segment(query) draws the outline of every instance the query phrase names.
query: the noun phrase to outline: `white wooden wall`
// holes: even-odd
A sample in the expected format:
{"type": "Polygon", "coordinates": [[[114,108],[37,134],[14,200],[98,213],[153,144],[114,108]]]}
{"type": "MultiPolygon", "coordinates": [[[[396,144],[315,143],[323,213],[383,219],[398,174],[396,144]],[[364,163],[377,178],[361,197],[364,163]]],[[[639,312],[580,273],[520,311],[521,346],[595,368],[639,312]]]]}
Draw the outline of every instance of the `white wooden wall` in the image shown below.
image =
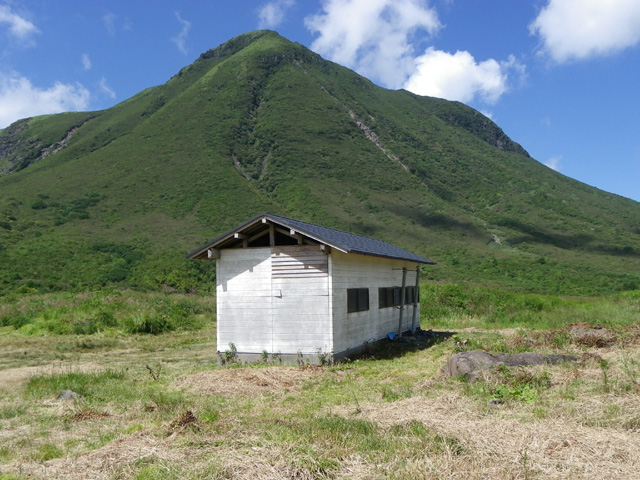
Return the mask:
{"type": "Polygon", "coordinates": [[[222,249],[217,264],[217,320],[218,324],[217,347],[221,353],[229,348],[229,342],[233,343],[239,353],[261,353],[264,349],[269,353],[296,354],[313,354],[332,351],[330,308],[331,304],[330,291],[329,262],[318,246],[282,246],[276,247],[233,249],[222,249]]]}
{"type": "MultiPolygon", "coordinates": [[[[378,287],[402,286],[402,267],[408,268],[406,286],[415,286],[417,263],[351,253],[345,254],[333,249],[330,260],[330,269],[332,273],[333,311],[333,352],[337,353],[383,338],[390,332],[394,332],[398,330],[399,309],[395,307],[378,309],[378,287]],[[347,288],[369,288],[369,311],[347,313],[347,288]]],[[[403,317],[403,330],[408,330],[411,326],[413,306],[407,305],[403,317]]],[[[419,326],[419,305],[418,314],[415,327],[419,326]]]]}
{"type": "Polygon", "coordinates": [[[271,248],[249,248],[245,249],[220,250],[220,258],[216,261],[217,287],[217,351],[223,352],[229,349],[229,342],[233,343],[239,352],[251,352],[260,353],[264,348],[271,354],[272,340],[272,326],[273,318],[271,312],[271,248]]]}

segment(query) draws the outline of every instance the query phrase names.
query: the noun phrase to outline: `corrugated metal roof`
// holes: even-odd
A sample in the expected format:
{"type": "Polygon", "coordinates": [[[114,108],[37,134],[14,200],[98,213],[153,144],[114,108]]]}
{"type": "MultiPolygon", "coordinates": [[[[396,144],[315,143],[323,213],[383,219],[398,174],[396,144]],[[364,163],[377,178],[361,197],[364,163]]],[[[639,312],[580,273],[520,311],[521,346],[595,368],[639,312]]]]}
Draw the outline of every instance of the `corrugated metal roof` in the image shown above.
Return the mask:
{"type": "Polygon", "coordinates": [[[195,250],[187,255],[188,258],[197,258],[203,254],[209,249],[218,248],[226,241],[233,238],[235,234],[248,230],[252,227],[265,221],[270,222],[301,234],[320,243],[330,246],[346,253],[350,252],[388,258],[405,260],[425,264],[433,264],[436,263],[424,257],[414,254],[394,245],[372,238],[301,221],[267,213],[262,213],[220,236],[211,242],[195,250]]]}

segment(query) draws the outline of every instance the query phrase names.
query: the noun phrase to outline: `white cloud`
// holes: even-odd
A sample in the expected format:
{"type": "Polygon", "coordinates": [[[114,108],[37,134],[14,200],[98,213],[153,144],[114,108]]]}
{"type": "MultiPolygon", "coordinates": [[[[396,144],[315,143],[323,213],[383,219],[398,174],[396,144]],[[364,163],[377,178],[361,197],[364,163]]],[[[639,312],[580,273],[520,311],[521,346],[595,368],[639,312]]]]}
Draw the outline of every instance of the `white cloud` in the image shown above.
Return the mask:
{"type": "Polygon", "coordinates": [[[562,156],[556,156],[548,159],[544,164],[546,166],[556,171],[560,171],[560,165],[562,158],[562,156]]]}
{"type": "Polygon", "coordinates": [[[12,12],[11,8],[7,5],[0,5],[0,25],[7,24],[9,36],[23,42],[29,42],[34,34],[39,33],[39,31],[35,25],[17,14],[12,12]]]}
{"type": "Polygon", "coordinates": [[[179,13],[175,12],[176,17],[179,22],[182,26],[181,31],[176,36],[171,38],[171,40],[183,54],[187,53],[185,42],[189,31],[191,27],[191,22],[182,19],[179,13]]]}
{"type": "Polygon", "coordinates": [[[258,12],[259,22],[259,28],[262,29],[266,28],[271,29],[276,27],[281,24],[284,18],[286,11],[295,4],[294,0],[274,0],[267,3],[260,8],[258,12]]]}
{"type": "Polygon", "coordinates": [[[102,92],[104,93],[112,99],[116,99],[116,94],[115,92],[108,84],[105,77],[102,77],[99,83],[99,86],[102,92]]]}
{"type": "Polygon", "coordinates": [[[388,88],[405,88],[417,94],[434,96],[466,102],[478,99],[490,104],[495,103],[506,90],[515,77],[524,78],[525,68],[512,57],[502,63],[492,58],[478,63],[469,52],[459,51],[453,54],[429,48],[420,56],[415,51],[415,46],[421,37],[434,36],[442,27],[435,10],[424,0],[324,0],[322,13],[305,18],[305,24],[310,31],[319,35],[311,45],[311,49],[331,60],[353,69],[388,88]]]}
{"type": "Polygon", "coordinates": [[[438,97],[467,103],[477,98],[488,104],[494,104],[508,89],[509,72],[514,72],[520,77],[524,76],[524,66],[518,63],[512,55],[507,62],[498,62],[492,58],[478,63],[468,51],[457,51],[454,55],[429,47],[424,54],[416,59],[416,70],[406,82],[404,88],[416,94],[438,97]]]}
{"type": "Polygon", "coordinates": [[[48,89],[40,89],[32,85],[30,81],[16,72],[0,73],[0,114],[0,128],[4,128],[13,122],[19,119],[37,115],[56,113],[65,111],[86,110],[90,97],[89,91],[80,84],[71,85],[58,82],[48,89]]]}
{"type": "Polygon", "coordinates": [[[413,37],[418,31],[424,31],[431,36],[437,33],[441,27],[436,11],[430,8],[421,0],[324,0],[322,13],[305,18],[305,25],[313,33],[319,34],[312,44],[311,49],[331,60],[353,69],[370,78],[392,88],[397,88],[403,85],[407,77],[415,68],[414,58],[413,37]]]}
{"type": "Polygon", "coordinates": [[[92,66],[92,64],[88,54],[83,54],[81,59],[83,67],[86,70],[91,70],[92,66]]]}
{"type": "Polygon", "coordinates": [[[557,62],[586,59],[590,57],[608,55],[640,43],[640,0],[549,0],[548,4],[541,10],[538,16],[528,28],[533,35],[539,35],[542,43],[542,50],[557,62]]]}
{"type": "Polygon", "coordinates": [[[115,24],[116,16],[115,14],[110,12],[110,13],[105,14],[103,17],[103,22],[109,36],[114,36],[115,34],[115,24]]]}

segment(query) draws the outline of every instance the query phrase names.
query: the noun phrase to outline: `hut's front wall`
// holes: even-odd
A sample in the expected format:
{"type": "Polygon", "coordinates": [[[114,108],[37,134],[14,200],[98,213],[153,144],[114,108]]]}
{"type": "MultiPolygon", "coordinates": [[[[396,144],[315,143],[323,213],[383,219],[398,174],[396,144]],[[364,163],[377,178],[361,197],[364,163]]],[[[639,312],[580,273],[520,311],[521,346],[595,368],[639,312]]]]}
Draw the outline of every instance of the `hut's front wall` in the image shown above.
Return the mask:
{"type": "MultiPolygon", "coordinates": [[[[341,353],[384,338],[388,333],[397,331],[399,322],[399,307],[379,307],[379,289],[402,286],[403,268],[407,268],[406,286],[415,286],[417,263],[355,254],[344,254],[334,250],[331,256],[333,311],[333,352],[339,357],[341,353]],[[348,289],[368,289],[369,306],[368,310],[348,313],[348,289]]],[[[403,317],[403,330],[407,330],[411,327],[414,305],[406,305],[403,317]]],[[[419,326],[419,306],[418,304],[416,325],[419,326]]]]}
{"type": "Polygon", "coordinates": [[[271,284],[271,253],[269,248],[251,248],[253,249],[222,250],[216,264],[217,286],[217,348],[220,353],[230,349],[230,342],[239,352],[260,352],[264,349],[270,350],[272,345],[271,284]]]}
{"type": "Polygon", "coordinates": [[[239,353],[260,354],[264,351],[270,354],[314,354],[332,351],[330,313],[329,279],[327,258],[318,246],[281,246],[275,247],[228,249],[221,250],[217,265],[218,284],[217,289],[217,350],[223,352],[230,349],[229,343],[233,344],[239,353]]]}

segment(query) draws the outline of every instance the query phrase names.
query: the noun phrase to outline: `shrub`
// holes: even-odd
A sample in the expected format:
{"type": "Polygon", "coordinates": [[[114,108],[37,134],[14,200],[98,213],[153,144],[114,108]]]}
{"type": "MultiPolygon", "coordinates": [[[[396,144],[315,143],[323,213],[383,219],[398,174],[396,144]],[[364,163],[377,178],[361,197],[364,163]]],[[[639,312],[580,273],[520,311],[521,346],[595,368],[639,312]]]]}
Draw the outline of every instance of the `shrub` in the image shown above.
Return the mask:
{"type": "Polygon", "coordinates": [[[155,335],[170,331],[175,330],[175,325],[170,320],[168,316],[163,314],[145,313],[143,312],[129,318],[126,322],[126,331],[135,334],[151,334],[155,335]]]}
{"type": "Polygon", "coordinates": [[[35,210],[37,210],[46,209],[48,206],[46,202],[44,202],[44,200],[39,198],[32,203],[31,208],[35,210]]]}

